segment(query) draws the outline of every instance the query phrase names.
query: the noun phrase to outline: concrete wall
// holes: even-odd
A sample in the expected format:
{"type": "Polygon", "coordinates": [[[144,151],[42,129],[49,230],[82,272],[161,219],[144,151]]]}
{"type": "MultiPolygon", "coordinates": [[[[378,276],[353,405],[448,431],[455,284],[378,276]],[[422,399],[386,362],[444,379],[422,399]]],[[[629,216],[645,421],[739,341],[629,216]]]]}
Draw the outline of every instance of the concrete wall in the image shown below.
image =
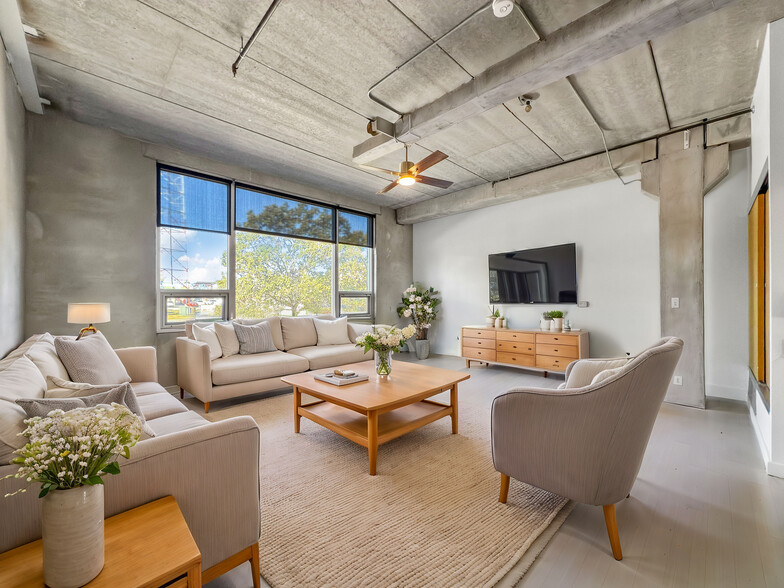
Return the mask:
{"type": "Polygon", "coordinates": [[[376,320],[389,322],[395,319],[394,306],[402,291],[412,280],[411,257],[412,228],[396,225],[392,209],[361,202],[292,181],[217,162],[159,145],[150,145],[106,129],[79,124],[57,113],[28,118],[27,156],[28,226],[25,282],[29,293],[24,332],[71,333],[79,328],[66,323],[66,303],[82,301],[104,301],[112,303],[112,322],[100,327],[114,346],[157,345],[160,383],[168,386],[176,383],[174,340],[177,335],[156,333],[156,159],[173,164],[377,214],[378,295],[376,320]]]}
{"type": "MultiPolygon", "coordinates": [[[[483,323],[488,301],[487,254],[576,241],[577,251],[579,299],[591,302],[587,309],[571,305],[502,305],[512,328],[536,328],[541,311],[558,308],[565,310],[573,325],[591,331],[591,356],[602,357],[637,351],[655,341],[660,335],[659,284],[659,213],[657,201],[642,195],[638,183],[625,187],[614,180],[414,225],[414,278],[443,291],[443,312],[435,324],[433,348],[440,353],[459,355],[459,330],[462,325],[483,323]]],[[[705,200],[705,278],[706,340],[715,340],[706,346],[706,378],[708,395],[736,398],[745,397],[745,369],[748,354],[746,228],[744,200],[748,170],[748,149],[731,154],[730,175],[705,200]]]]}
{"type": "Polygon", "coordinates": [[[24,135],[25,113],[12,71],[3,53],[0,57],[0,307],[4,316],[0,321],[0,358],[23,340],[23,317],[24,305],[23,286],[24,242],[24,135]]]}

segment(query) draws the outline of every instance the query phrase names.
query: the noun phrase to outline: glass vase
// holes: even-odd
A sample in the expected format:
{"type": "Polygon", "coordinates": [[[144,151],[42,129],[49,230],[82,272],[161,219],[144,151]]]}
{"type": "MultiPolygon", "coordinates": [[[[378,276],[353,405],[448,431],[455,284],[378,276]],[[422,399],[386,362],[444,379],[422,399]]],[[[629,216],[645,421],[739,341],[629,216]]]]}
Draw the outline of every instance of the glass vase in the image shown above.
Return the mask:
{"type": "Polygon", "coordinates": [[[376,350],[374,354],[376,371],[378,375],[383,376],[390,375],[392,367],[392,352],[389,348],[384,350],[376,350]]]}

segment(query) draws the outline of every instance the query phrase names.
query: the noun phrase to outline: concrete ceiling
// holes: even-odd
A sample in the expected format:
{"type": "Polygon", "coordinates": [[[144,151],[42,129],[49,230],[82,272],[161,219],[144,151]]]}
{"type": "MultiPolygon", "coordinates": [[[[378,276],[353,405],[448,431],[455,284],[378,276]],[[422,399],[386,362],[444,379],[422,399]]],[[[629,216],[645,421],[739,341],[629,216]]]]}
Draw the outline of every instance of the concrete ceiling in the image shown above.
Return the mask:
{"type": "MultiPolygon", "coordinates": [[[[160,143],[396,208],[490,181],[499,180],[599,152],[603,147],[597,123],[605,129],[609,147],[628,144],[688,123],[750,107],[766,23],[784,16],[783,0],[737,0],[711,14],[564,79],[541,87],[530,114],[514,99],[427,137],[411,148],[409,160],[417,161],[438,148],[450,157],[426,173],[455,182],[448,191],[419,184],[376,195],[391,177],[358,167],[352,160],[352,147],[368,138],[365,127],[369,118],[378,116],[394,121],[398,116],[367,97],[368,88],[488,2],[484,0],[451,0],[447,11],[441,3],[415,0],[283,0],[233,79],[230,65],[270,4],[270,0],[225,2],[196,0],[19,0],[23,21],[47,35],[44,39],[27,38],[41,95],[51,100],[53,107],[82,122],[106,126],[146,141],[160,143]]],[[[519,12],[497,20],[488,9],[384,81],[373,93],[402,113],[417,109],[470,81],[476,75],[536,41],[536,36],[519,12]]],[[[519,0],[535,29],[543,38],[607,3],[601,0],[519,0]]],[[[403,156],[402,148],[373,162],[378,167],[396,169],[403,156]]]]}

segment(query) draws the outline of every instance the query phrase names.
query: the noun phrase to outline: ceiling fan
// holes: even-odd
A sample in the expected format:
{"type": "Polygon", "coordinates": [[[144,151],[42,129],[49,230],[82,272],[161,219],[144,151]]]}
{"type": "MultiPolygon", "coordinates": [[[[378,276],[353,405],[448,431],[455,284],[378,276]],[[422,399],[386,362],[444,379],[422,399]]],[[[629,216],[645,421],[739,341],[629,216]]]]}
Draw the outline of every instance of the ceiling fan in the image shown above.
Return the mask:
{"type": "Polygon", "coordinates": [[[399,171],[394,171],[376,167],[363,165],[362,167],[398,176],[399,178],[377,193],[382,194],[387,192],[398,185],[410,186],[417,182],[442,188],[447,188],[451,186],[453,182],[425,176],[418,175],[423,171],[448,158],[447,155],[439,151],[435,151],[431,153],[419,162],[415,164],[408,160],[408,144],[405,147],[405,160],[400,164],[399,171]]]}

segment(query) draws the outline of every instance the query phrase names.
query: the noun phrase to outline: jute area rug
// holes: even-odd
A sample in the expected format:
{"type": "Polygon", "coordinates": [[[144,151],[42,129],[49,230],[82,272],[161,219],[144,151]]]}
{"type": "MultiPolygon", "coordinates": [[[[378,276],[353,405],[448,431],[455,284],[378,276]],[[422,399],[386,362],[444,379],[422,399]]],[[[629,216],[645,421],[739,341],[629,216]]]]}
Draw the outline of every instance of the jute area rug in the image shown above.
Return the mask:
{"type": "Polygon", "coordinates": [[[261,430],[261,524],[260,557],[262,577],[273,587],[439,587],[512,585],[519,580],[572,508],[566,499],[512,480],[507,505],[498,503],[500,476],[493,468],[490,445],[490,409],[492,396],[483,395],[471,380],[460,385],[459,435],[452,435],[448,417],[379,447],[377,477],[368,475],[367,450],[304,418],[300,434],[293,433],[293,400],[290,394],[213,409],[206,417],[213,421],[248,414],[256,420],[261,430]]]}

